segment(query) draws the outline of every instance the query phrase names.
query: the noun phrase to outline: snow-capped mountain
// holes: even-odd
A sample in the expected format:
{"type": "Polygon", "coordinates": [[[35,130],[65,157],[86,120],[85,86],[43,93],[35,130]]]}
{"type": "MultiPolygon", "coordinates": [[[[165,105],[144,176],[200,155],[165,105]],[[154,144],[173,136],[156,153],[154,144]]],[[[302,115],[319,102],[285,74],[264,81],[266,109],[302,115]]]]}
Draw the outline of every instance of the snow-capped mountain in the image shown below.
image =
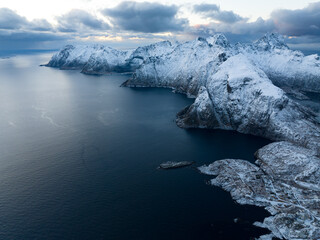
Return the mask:
{"type": "Polygon", "coordinates": [[[192,96],[196,96],[200,87],[206,84],[208,78],[214,71],[227,57],[228,52],[226,52],[224,48],[218,45],[209,44],[204,38],[197,38],[196,40],[176,45],[173,50],[169,53],[154,57],[147,58],[141,66],[135,72],[132,78],[123,85],[129,86],[149,86],[168,87],[173,88],[177,91],[185,93],[192,96]]]}
{"type": "Polygon", "coordinates": [[[127,84],[133,86],[139,86],[144,80],[144,85],[148,84],[151,86],[155,85],[171,87],[191,95],[196,95],[201,85],[203,85],[211,71],[223,60],[227,58],[241,53],[253,64],[263,70],[268,77],[275,84],[280,87],[288,87],[308,91],[320,91],[320,60],[318,55],[313,55],[305,56],[299,51],[293,51],[286,45],[282,36],[277,34],[268,34],[251,44],[239,44],[231,45],[223,34],[217,34],[205,39],[199,38],[193,41],[182,43],[172,43],[168,41],[161,42],[142,47],[129,51],[122,51],[103,46],[98,44],[94,45],[86,46],[81,45],[77,46],[68,45],[59,52],[53,56],[47,66],[56,67],[63,69],[81,69],[83,73],[90,74],[102,74],[113,71],[118,72],[132,72],[141,67],[136,73],[136,79],[127,84]],[[166,78],[165,82],[161,78],[166,78]]]}
{"type": "Polygon", "coordinates": [[[254,64],[264,71],[267,75],[277,86],[298,88],[299,90],[314,91],[320,91],[320,60],[318,55],[314,55],[304,56],[303,52],[291,50],[284,42],[283,37],[277,34],[268,34],[252,44],[243,45],[238,48],[238,51],[246,56],[254,64]]]}
{"type": "Polygon", "coordinates": [[[150,57],[155,57],[170,53],[174,48],[174,46],[171,42],[167,41],[164,41],[153,44],[147,46],[139,47],[133,51],[131,55],[127,58],[126,63],[132,71],[133,71],[140,67],[144,62],[146,60],[150,57]]]}
{"type": "Polygon", "coordinates": [[[93,52],[97,51],[99,48],[103,48],[103,46],[102,45],[82,46],[84,45],[75,46],[71,45],[67,45],[57,53],[53,55],[51,59],[47,65],[46,66],[54,67],[62,69],[82,69],[84,66],[88,61],[93,52]]]}
{"type": "Polygon", "coordinates": [[[216,128],[230,130],[235,130],[239,132],[265,137],[274,140],[285,140],[297,143],[302,143],[307,146],[320,150],[320,129],[318,124],[312,111],[300,105],[287,97],[284,91],[274,85],[264,72],[259,68],[251,63],[244,55],[239,54],[229,58],[224,62],[218,66],[215,72],[208,77],[206,85],[202,86],[194,103],[179,113],[177,119],[177,124],[182,127],[187,128],[203,127],[204,128],[216,128]]]}
{"type": "Polygon", "coordinates": [[[192,95],[196,95],[198,89],[206,81],[206,76],[224,60],[229,57],[241,54],[245,56],[252,64],[263,70],[270,80],[278,86],[294,88],[307,91],[316,91],[320,92],[320,61],[319,56],[315,55],[305,56],[299,51],[293,51],[283,42],[283,37],[277,34],[268,34],[259,40],[251,44],[241,44],[231,45],[225,37],[221,34],[217,34],[206,39],[201,38],[188,42],[176,45],[173,51],[167,54],[164,54],[155,59],[149,59],[137,70],[135,75],[130,83],[132,85],[140,85],[143,78],[148,77],[147,81],[153,85],[157,82],[161,87],[165,84],[169,87],[176,88],[177,79],[182,78],[183,84],[195,86],[195,82],[199,82],[198,87],[195,91],[191,87],[191,91],[185,87],[181,90],[192,95]],[[162,78],[167,78],[163,82],[162,78]]]}
{"type": "Polygon", "coordinates": [[[83,73],[92,74],[102,74],[117,70],[122,71],[122,68],[125,64],[126,59],[131,55],[132,51],[122,51],[118,50],[98,44],[93,45],[87,45],[89,46],[79,45],[75,46],[69,45],[65,46],[59,53],[54,54],[49,62],[46,66],[54,67],[62,69],[81,69],[83,73]],[[119,69],[116,68],[119,67],[119,69]]]}
{"type": "Polygon", "coordinates": [[[65,46],[62,50],[52,56],[51,60],[44,66],[54,67],[62,69],[81,69],[81,72],[87,74],[104,74],[112,72],[133,72],[143,64],[145,60],[151,57],[156,57],[168,53],[174,48],[170,41],[164,41],[138,48],[134,50],[123,51],[119,50],[99,44],[90,45],[86,46],[82,45],[78,45],[74,46],[70,45],[65,46]]]}
{"type": "Polygon", "coordinates": [[[101,46],[97,49],[95,48],[92,52],[89,58],[86,63],[83,67],[81,72],[83,73],[90,74],[104,74],[115,71],[124,72],[127,70],[126,67],[126,59],[130,56],[132,51],[120,51],[109,47],[105,47],[101,46]]]}

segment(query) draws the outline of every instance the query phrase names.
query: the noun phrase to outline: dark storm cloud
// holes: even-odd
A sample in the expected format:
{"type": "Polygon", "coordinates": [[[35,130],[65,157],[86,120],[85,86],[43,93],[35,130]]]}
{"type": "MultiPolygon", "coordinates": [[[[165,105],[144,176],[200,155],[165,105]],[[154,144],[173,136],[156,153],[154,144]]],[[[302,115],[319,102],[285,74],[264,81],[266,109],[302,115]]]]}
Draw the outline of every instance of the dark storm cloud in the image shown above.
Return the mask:
{"type": "Polygon", "coordinates": [[[33,32],[29,31],[16,31],[12,32],[4,31],[0,31],[0,40],[10,41],[8,40],[17,41],[35,41],[33,40],[42,41],[53,41],[58,40],[67,39],[66,37],[62,37],[59,35],[52,33],[33,32]]]}
{"type": "MultiPolygon", "coordinates": [[[[205,17],[211,18],[213,20],[219,20],[221,23],[215,23],[213,22],[209,23],[208,27],[216,31],[237,34],[245,34],[256,35],[256,33],[275,32],[289,36],[316,36],[320,38],[320,2],[308,4],[308,6],[302,9],[292,10],[282,9],[273,11],[270,18],[266,20],[260,18],[253,22],[248,22],[248,19],[242,17],[232,12],[222,11],[216,4],[206,4],[194,5],[193,11],[205,17]]],[[[302,40],[307,38],[301,38],[302,40]]],[[[300,39],[296,39],[297,42],[300,39]]]]}
{"type": "Polygon", "coordinates": [[[198,13],[201,13],[215,11],[220,11],[220,7],[218,5],[214,4],[207,4],[203,3],[203,4],[194,5],[194,11],[198,13]]]}
{"type": "Polygon", "coordinates": [[[0,8],[0,29],[14,30],[15,29],[35,30],[40,31],[47,31],[52,30],[52,26],[47,20],[43,19],[36,19],[32,21],[28,21],[26,18],[19,15],[17,13],[10,9],[6,8],[0,8]]]}
{"type": "Polygon", "coordinates": [[[71,38],[53,33],[42,32],[32,31],[15,30],[11,31],[5,30],[0,30],[0,50],[13,50],[33,48],[50,48],[59,42],[64,41],[71,38]]]}
{"type": "Polygon", "coordinates": [[[31,21],[29,25],[29,28],[33,30],[40,31],[52,31],[53,29],[52,25],[46,20],[44,19],[36,19],[32,21],[31,21]]]}
{"type": "Polygon", "coordinates": [[[0,29],[18,29],[29,24],[26,18],[22,17],[10,9],[6,8],[0,8],[0,29]]]}
{"type": "Polygon", "coordinates": [[[271,18],[274,22],[278,31],[283,34],[297,36],[308,35],[312,36],[313,35],[320,36],[320,2],[316,2],[318,3],[313,3],[309,4],[306,8],[295,10],[286,10],[284,9],[273,11],[271,15],[271,18]]]}
{"type": "Polygon", "coordinates": [[[263,20],[262,18],[258,18],[256,21],[252,22],[242,21],[231,24],[227,23],[218,23],[212,22],[206,25],[194,27],[189,28],[192,35],[198,36],[202,36],[207,37],[205,36],[211,35],[218,32],[223,33],[228,36],[231,40],[243,42],[248,42],[256,39],[267,32],[271,32],[275,31],[275,26],[272,20],[263,20]]]}
{"type": "Polygon", "coordinates": [[[232,11],[227,11],[221,10],[219,6],[215,4],[199,4],[193,6],[193,11],[203,17],[205,17],[212,20],[208,24],[189,28],[191,35],[197,35],[206,37],[215,33],[224,33],[228,38],[232,42],[250,42],[256,39],[262,35],[268,32],[272,32],[275,30],[275,26],[272,20],[269,19],[267,20],[260,18],[253,22],[248,22],[249,19],[241,16],[237,14],[232,11]]]}
{"type": "Polygon", "coordinates": [[[237,14],[232,11],[227,11],[221,10],[219,6],[215,4],[197,4],[199,5],[194,5],[194,9],[193,7],[194,12],[195,12],[205,17],[222,22],[223,23],[233,23],[246,20],[248,19],[244,18],[237,14]]]}
{"type": "Polygon", "coordinates": [[[56,33],[53,27],[47,20],[43,19],[37,19],[30,21],[24,17],[19,15],[11,9],[5,8],[0,8],[0,50],[12,50],[45,47],[49,43],[59,42],[59,41],[68,39],[60,34],[56,33]]]}
{"type": "Polygon", "coordinates": [[[58,23],[58,30],[62,32],[79,32],[87,30],[105,30],[110,29],[110,27],[107,23],[102,20],[98,19],[96,16],[92,15],[87,12],[83,10],[74,9],[72,10],[66,14],[59,17],[57,17],[58,23]]]}
{"type": "Polygon", "coordinates": [[[62,41],[67,41],[80,37],[87,37],[90,33],[94,32],[98,33],[110,28],[108,24],[85,11],[79,10],[73,10],[64,15],[57,17],[57,25],[53,26],[45,19],[35,19],[31,21],[28,20],[24,17],[19,15],[11,9],[5,8],[0,8],[0,50],[9,49],[45,48],[55,48],[62,41]]]}
{"type": "Polygon", "coordinates": [[[148,33],[169,32],[179,31],[183,30],[188,23],[187,19],[180,19],[176,17],[178,11],[178,7],[174,5],[169,6],[156,3],[143,2],[139,3],[137,2],[128,1],[120,3],[118,6],[110,9],[105,9],[101,12],[106,16],[110,18],[115,27],[119,27],[120,29],[132,31],[148,33]]]}
{"type": "Polygon", "coordinates": [[[216,23],[216,28],[220,31],[229,31],[236,34],[243,34],[252,35],[270,32],[272,32],[275,30],[275,26],[273,21],[269,20],[265,20],[259,17],[256,21],[252,22],[246,22],[248,21],[242,22],[237,22],[233,24],[228,26],[227,24],[217,25],[216,23]]]}
{"type": "Polygon", "coordinates": [[[117,43],[126,45],[133,41],[141,41],[140,45],[154,41],[159,41],[161,36],[153,33],[168,32],[179,32],[179,35],[164,36],[171,39],[180,38],[179,40],[190,39],[197,36],[207,36],[218,32],[223,33],[233,42],[247,42],[257,39],[267,32],[277,32],[287,36],[287,43],[304,48],[320,48],[320,2],[310,4],[305,8],[294,10],[281,9],[272,12],[269,19],[259,18],[255,21],[250,21],[246,18],[232,11],[225,11],[215,4],[201,4],[193,5],[192,11],[208,20],[207,24],[200,26],[190,26],[187,19],[179,18],[180,7],[173,5],[165,5],[156,3],[125,1],[113,8],[101,10],[102,14],[113,24],[111,28],[108,23],[87,11],[74,9],[63,15],[56,17],[56,25],[51,25],[46,19],[36,19],[31,21],[8,8],[0,8],[0,49],[13,48],[40,48],[61,45],[65,42],[81,39],[93,39],[97,36],[119,36],[124,40],[117,43]]]}

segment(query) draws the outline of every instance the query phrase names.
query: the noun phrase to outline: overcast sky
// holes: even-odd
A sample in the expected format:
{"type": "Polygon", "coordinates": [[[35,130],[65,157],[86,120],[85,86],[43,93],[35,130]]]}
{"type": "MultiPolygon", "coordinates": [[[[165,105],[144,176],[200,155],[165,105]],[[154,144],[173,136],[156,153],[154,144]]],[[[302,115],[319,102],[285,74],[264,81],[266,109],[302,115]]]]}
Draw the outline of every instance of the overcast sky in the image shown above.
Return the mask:
{"type": "Polygon", "coordinates": [[[83,43],[100,42],[112,46],[122,48],[128,48],[146,44],[166,39],[182,41],[192,39],[198,36],[205,36],[219,32],[225,33],[232,42],[241,41],[252,41],[267,32],[277,32],[286,36],[288,43],[297,48],[307,48],[320,50],[320,1],[304,0],[270,0],[266,1],[252,0],[233,0],[191,1],[182,0],[170,1],[132,1],[102,0],[56,0],[52,1],[40,0],[0,0],[0,50],[7,49],[42,49],[59,48],[68,43],[79,42],[83,43]]]}

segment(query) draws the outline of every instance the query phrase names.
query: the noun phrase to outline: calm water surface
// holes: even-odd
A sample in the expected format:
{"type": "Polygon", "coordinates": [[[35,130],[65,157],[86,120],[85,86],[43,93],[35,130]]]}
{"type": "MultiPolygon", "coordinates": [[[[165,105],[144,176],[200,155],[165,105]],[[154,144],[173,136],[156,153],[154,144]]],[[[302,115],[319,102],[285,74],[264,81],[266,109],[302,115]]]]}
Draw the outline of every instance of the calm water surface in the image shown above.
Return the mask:
{"type": "Polygon", "coordinates": [[[239,158],[253,161],[253,152],[270,141],[229,131],[185,130],[177,127],[174,121],[177,112],[194,101],[182,95],[174,94],[169,89],[131,89],[118,86],[129,77],[124,75],[90,76],[81,74],[77,71],[65,71],[37,66],[48,61],[50,55],[46,54],[17,56],[7,59],[0,59],[0,239],[217,239],[249,239],[265,231],[251,226],[252,221],[261,220],[266,216],[266,212],[259,208],[234,204],[228,193],[205,184],[209,177],[200,174],[193,168],[165,171],[157,170],[157,166],[164,161],[195,161],[197,166],[225,158],[239,158]],[[241,223],[234,224],[233,218],[241,218],[241,223]]]}

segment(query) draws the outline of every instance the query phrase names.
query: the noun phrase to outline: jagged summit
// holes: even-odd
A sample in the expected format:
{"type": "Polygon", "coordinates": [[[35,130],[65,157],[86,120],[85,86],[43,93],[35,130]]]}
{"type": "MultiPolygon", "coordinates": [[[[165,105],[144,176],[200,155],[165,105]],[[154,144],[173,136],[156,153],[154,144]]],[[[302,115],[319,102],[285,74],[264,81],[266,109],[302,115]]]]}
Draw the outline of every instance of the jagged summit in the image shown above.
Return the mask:
{"type": "Polygon", "coordinates": [[[173,44],[169,41],[163,41],[159,42],[145,46],[139,47],[133,51],[131,55],[128,60],[136,58],[145,59],[152,56],[156,56],[165,54],[171,51],[173,46],[173,44]]]}
{"type": "Polygon", "coordinates": [[[282,49],[289,49],[289,48],[285,43],[284,37],[281,35],[277,33],[267,33],[261,38],[253,43],[253,46],[258,48],[261,50],[270,50],[275,48],[282,49]]]}
{"type": "Polygon", "coordinates": [[[225,36],[224,34],[217,34],[213,35],[207,38],[206,39],[208,43],[214,45],[218,45],[222,47],[226,48],[230,47],[230,44],[228,40],[225,36]]]}

